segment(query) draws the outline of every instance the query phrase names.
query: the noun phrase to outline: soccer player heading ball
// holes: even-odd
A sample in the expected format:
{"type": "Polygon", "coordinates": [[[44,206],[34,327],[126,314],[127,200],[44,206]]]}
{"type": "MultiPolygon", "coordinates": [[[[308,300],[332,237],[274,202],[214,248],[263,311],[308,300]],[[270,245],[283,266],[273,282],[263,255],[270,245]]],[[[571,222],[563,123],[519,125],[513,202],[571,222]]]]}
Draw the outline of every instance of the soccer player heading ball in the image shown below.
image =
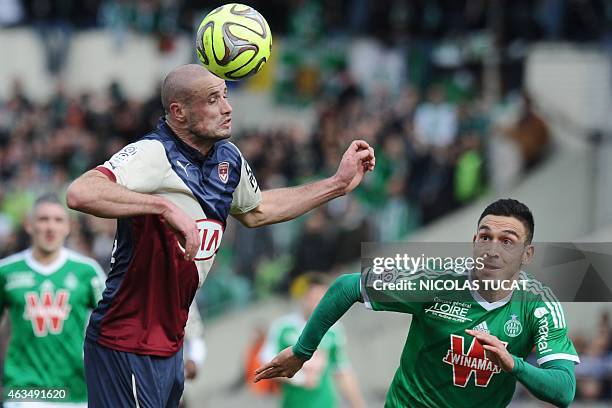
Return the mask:
{"type": "Polygon", "coordinates": [[[189,306],[211,267],[222,238],[228,216],[232,215],[247,227],[256,227],[291,220],[332,199],[351,192],[375,165],[374,150],[364,141],[353,141],[344,154],[335,175],[327,179],[297,187],[261,191],[252,170],[236,146],[227,140],[231,135],[232,115],[225,82],[197,64],[179,66],[167,75],[162,86],[162,102],[165,112],[155,129],[117,153],[102,165],[76,179],[68,189],[67,198],[69,207],[98,216],[118,219],[117,232],[111,262],[111,268],[102,300],[92,314],[85,339],[85,368],[90,408],[105,407],[175,407],[184,388],[182,345],[189,306]]]}
{"type": "Polygon", "coordinates": [[[292,377],[313,354],[327,330],[356,302],[364,302],[369,309],[411,313],[413,318],[398,369],[387,394],[385,408],[411,407],[503,407],[509,405],[518,380],[539,399],[561,406],[568,406],[574,398],[575,386],[574,364],[580,361],[570,340],[562,308],[550,290],[524,273],[521,268],[530,262],[534,254],[533,242],[534,222],[530,210],[519,201],[507,199],[494,202],[486,208],[479,219],[477,231],[473,238],[474,258],[484,257],[484,269],[474,269],[468,276],[423,270],[411,276],[410,281],[438,279],[472,279],[527,280],[527,291],[471,291],[457,299],[455,293],[441,291],[428,294],[431,301],[424,301],[422,293],[407,291],[377,291],[369,284],[371,272],[362,277],[358,273],[339,277],[326,293],[294,346],[286,348],[270,362],[257,370],[256,380],[279,377],[292,377]],[[535,347],[539,368],[523,361],[535,347]]]}

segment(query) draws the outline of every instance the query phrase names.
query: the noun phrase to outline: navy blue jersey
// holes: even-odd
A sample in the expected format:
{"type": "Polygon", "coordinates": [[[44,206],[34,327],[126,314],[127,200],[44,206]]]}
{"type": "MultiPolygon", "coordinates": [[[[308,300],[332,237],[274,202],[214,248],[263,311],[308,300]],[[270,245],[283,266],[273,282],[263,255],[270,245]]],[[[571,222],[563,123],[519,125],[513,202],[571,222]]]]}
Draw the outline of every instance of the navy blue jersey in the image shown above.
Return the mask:
{"type": "Polygon", "coordinates": [[[110,270],[102,300],[92,314],[87,332],[88,339],[115,350],[161,356],[170,356],[177,352],[182,346],[188,312],[197,288],[202,284],[211,266],[222,239],[228,215],[232,213],[245,213],[257,207],[261,201],[261,192],[252,171],[236,146],[228,141],[217,142],[206,156],[177,138],[162,118],[156,130],[124,148],[97,169],[118,183],[133,191],[161,196],[171,201],[196,221],[202,242],[194,261],[184,260],[184,252],[175,235],[159,215],[144,215],[119,219],[110,270]]]}

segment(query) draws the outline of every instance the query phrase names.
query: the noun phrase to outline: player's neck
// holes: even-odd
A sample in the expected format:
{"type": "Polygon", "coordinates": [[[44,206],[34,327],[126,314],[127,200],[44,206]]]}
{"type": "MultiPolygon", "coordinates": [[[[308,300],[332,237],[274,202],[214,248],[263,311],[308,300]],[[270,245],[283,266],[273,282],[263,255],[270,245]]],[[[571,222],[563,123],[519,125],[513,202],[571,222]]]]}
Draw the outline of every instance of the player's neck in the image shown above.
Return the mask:
{"type": "Polygon", "coordinates": [[[58,259],[60,255],[61,248],[56,250],[57,251],[49,252],[44,251],[36,247],[32,247],[32,256],[35,261],[43,265],[49,265],[58,259]]]}
{"type": "Polygon", "coordinates": [[[211,148],[213,147],[214,143],[213,141],[201,141],[195,142],[193,139],[195,138],[190,137],[191,135],[185,137],[181,137],[179,136],[184,143],[200,152],[203,156],[207,155],[211,148]]]}
{"type": "Polygon", "coordinates": [[[492,303],[496,302],[505,298],[513,291],[509,290],[482,290],[482,289],[477,292],[487,301],[487,302],[492,303]]]}
{"type": "Polygon", "coordinates": [[[165,123],[167,123],[177,137],[184,143],[190,147],[198,151],[203,155],[207,155],[210,150],[213,146],[215,142],[213,141],[201,140],[195,139],[197,138],[186,129],[182,129],[174,124],[169,120],[165,123]]]}
{"type": "MultiPolygon", "coordinates": [[[[481,287],[478,291],[479,295],[484,299],[490,303],[496,302],[506,298],[513,292],[513,289],[505,290],[501,289],[495,290],[492,289],[486,290],[481,287]]],[[[513,282],[517,280],[519,276],[520,270],[507,280],[513,282]]]]}

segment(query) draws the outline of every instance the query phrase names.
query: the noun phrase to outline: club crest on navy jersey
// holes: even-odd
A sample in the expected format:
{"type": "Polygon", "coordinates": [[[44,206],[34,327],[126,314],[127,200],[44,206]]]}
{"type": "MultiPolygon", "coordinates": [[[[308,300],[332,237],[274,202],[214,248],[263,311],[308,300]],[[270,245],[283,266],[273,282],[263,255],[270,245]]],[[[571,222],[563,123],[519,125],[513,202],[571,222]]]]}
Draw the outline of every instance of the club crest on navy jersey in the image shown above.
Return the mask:
{"type": "Polygon", "coordinates": [[[218,175],[220,179],[223,183],[227,183],[227,182],[229,178],[229,162],[225,161],[218,164],[218,175]]]}

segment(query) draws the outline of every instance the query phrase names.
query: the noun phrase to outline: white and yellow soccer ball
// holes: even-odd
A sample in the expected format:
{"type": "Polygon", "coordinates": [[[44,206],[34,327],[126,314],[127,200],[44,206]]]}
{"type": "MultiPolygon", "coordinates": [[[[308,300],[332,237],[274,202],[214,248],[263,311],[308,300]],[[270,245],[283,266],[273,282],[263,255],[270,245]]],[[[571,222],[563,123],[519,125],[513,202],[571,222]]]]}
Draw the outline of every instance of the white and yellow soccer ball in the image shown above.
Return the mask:
{"type": "Polygon", "coordinates": [[[196,39],[196,48],[198,57],[202,64],[210,71],[221,78],[227,80],[241,80],[255,75],[270,58],[272,46],[272,36],[268,24],[262,15],[250,6],[235,3],[231,3],[219,7],[213,10],[204,18],[199,27],[196,39]]]}

